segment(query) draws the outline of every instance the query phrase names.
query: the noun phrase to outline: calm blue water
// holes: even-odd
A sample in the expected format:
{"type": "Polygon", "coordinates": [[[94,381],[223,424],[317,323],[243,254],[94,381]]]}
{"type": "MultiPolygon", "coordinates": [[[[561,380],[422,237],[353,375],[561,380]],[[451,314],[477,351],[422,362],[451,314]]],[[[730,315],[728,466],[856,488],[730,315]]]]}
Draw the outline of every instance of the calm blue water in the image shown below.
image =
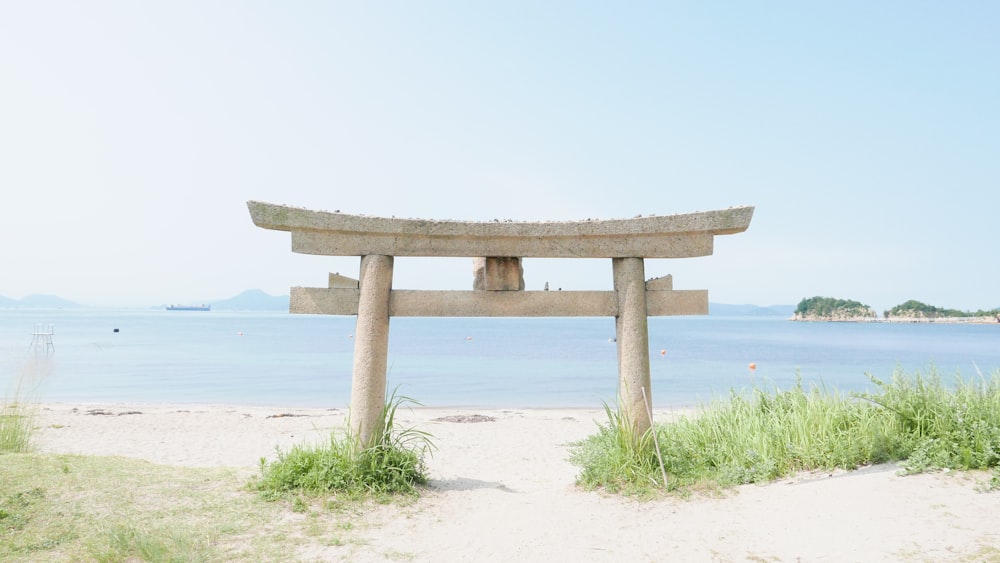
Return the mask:
{"type": "MultiPolygon", "coordinates": [[[[10,387],[26,372],[34,375],[36,393],[41,401],[126,401],[253,404],[344,407],[349,403],[355,318],[272,313],[176,312],[149,310],[0,310],[0,380],[10,387]],[[35,323],[54,324],[55,354],[42,362],[27,353],[35,323]]],[[[976,364],[986,376],[1000,367],[1000,325],[796,323],[776,318],[724,317],[662,317],[649,319],[654,403],[658,406],[695,405],[749,386],[754,382],[790,387],[799,372],[805,381],[845,391],[869,389],[865,372],[887,379],[896,368],[927,373],[932,365],[946,375],[976,376],[976,364]]],[[[491,318],[477,319],[393,318],[391,322],[388,384],[430,406],[530,407],[535,406],[600,406],[602,400],[613,401],[617,383],[613,318],[528,319],[491,318]]]]}

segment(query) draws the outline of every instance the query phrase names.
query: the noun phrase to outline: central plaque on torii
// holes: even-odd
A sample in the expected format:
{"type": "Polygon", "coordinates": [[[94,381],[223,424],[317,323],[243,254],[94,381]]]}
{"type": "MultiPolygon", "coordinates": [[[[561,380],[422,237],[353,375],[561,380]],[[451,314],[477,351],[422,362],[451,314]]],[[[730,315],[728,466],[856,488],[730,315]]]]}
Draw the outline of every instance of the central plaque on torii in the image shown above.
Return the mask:
{"type": "Polygon", "coordinates": [[[647,415],[651,407],[647,316],[708,314],[708,290],[674,291],[671,276],[645,281],[644,258],[693,258],[712,254],[714,236],[739,233],[748,229],[754,207],[740,207],[697,213],[624,219],[556,222],[475,222],[374,217],[319,211],[253,201],[247,203],[254,223],[259,227],[290,232],[293,253],[362,257],[358,280],[331,273],[328,288],[292,287],[290,308],[293,313],[357,315],[350,418],[361,442],[369,441],[384,406],[389,323],[390,316],[464,317],[483,316],[615,316],[619,373],[619,406],[640,437],[650,425],[647,415]],[[524,291],[522,257],[556,258],[612,258],[614,291],[524,291]],[[471,291],[392,290],[392,273],[394,256],[441,257],[470,257],[474,259],[474,283],[471,291]]]}

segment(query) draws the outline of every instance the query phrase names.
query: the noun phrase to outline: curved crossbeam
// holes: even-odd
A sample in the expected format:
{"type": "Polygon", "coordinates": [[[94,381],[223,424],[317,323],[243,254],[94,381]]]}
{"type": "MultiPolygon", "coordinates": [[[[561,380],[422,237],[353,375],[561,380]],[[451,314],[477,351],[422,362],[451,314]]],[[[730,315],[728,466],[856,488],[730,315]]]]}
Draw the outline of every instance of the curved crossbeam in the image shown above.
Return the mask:
{"type": "Polygon", "coordinates": [[[696,213],[623,219],[552,222],[478,222],[374,217],[312,210],[255,201],[249,201],[248,206],[254,223],[262,228],[292,232],[292,251],[300,253],[339,256],[377,255],[435,257],[508,257],[679,258],[712,255],[714,236],[739,233],[748,229],[754,207],[740,207],[696,213]]]}

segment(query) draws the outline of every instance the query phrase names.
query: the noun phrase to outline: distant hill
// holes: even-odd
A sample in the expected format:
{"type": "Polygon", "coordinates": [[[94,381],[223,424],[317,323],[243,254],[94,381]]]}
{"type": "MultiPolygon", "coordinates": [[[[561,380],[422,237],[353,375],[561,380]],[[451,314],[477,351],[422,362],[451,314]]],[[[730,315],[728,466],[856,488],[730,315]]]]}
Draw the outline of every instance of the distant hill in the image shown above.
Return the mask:
{"type": "Polygon", "coordinates": [[[227,299],[214,301],[210,303],[213,310],[232,310],[255,311],[282,311],[287,312],[289,309],[289,301],[290,297],[288,295],[276,296],[270,295],[259,289],[252,289],[243,292],[233,297],[227,299]]]}
{"type": "Polygon", "coordinates": [[[0,307],[5,308],[46,309],[57,309],[80,308],[83,306],[75,302],[52,295],[31,294],[20,299],[12,299],[0,296],[0,307]]]}
{"type": "Polygon", "coordinates": [[[796,305],[783,305],[761,306],[750,304],[729,304],[713,303],[709,302],[709,314],[715,316],[760,316],[791,317],[795,311],[796,305]]]}

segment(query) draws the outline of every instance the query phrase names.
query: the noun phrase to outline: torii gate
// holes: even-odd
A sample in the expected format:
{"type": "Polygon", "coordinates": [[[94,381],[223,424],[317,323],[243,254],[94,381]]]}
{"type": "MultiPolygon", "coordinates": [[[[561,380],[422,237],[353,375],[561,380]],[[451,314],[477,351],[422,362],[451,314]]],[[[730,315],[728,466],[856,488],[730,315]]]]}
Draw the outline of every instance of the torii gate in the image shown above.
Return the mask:
{"type": "Polygon", "coordinates": [[[261,228],[291,232],[291,251],[308,254],[361,257],[359,281],[330,273],[328,288],[291,287],[291,313],[357,315],[351,398],[351,424],[362,445],[372,442],[385,401],[389,319],[393,316],[459,317],[488,316],[613,316],[616,320],[620,407],[639,437],[651,426],[646,412],[652,407],[647,316],[708,314],[708,290],[673,291],[671,275],[645,281],[644,259],[697,257],[712,255],[714,236],[746,231],[755,208],[741,207],[679,215],[638,217],[631,219],[560,222],[473,222],[372,217],[319,211],[252,201],[247,203],[254,223],[261,228]],[[614,291],[524,291],[522,257],[612,258],[614,291]],[[473,291],[392,290],[393,257],[474,257],[473,291]]]}

